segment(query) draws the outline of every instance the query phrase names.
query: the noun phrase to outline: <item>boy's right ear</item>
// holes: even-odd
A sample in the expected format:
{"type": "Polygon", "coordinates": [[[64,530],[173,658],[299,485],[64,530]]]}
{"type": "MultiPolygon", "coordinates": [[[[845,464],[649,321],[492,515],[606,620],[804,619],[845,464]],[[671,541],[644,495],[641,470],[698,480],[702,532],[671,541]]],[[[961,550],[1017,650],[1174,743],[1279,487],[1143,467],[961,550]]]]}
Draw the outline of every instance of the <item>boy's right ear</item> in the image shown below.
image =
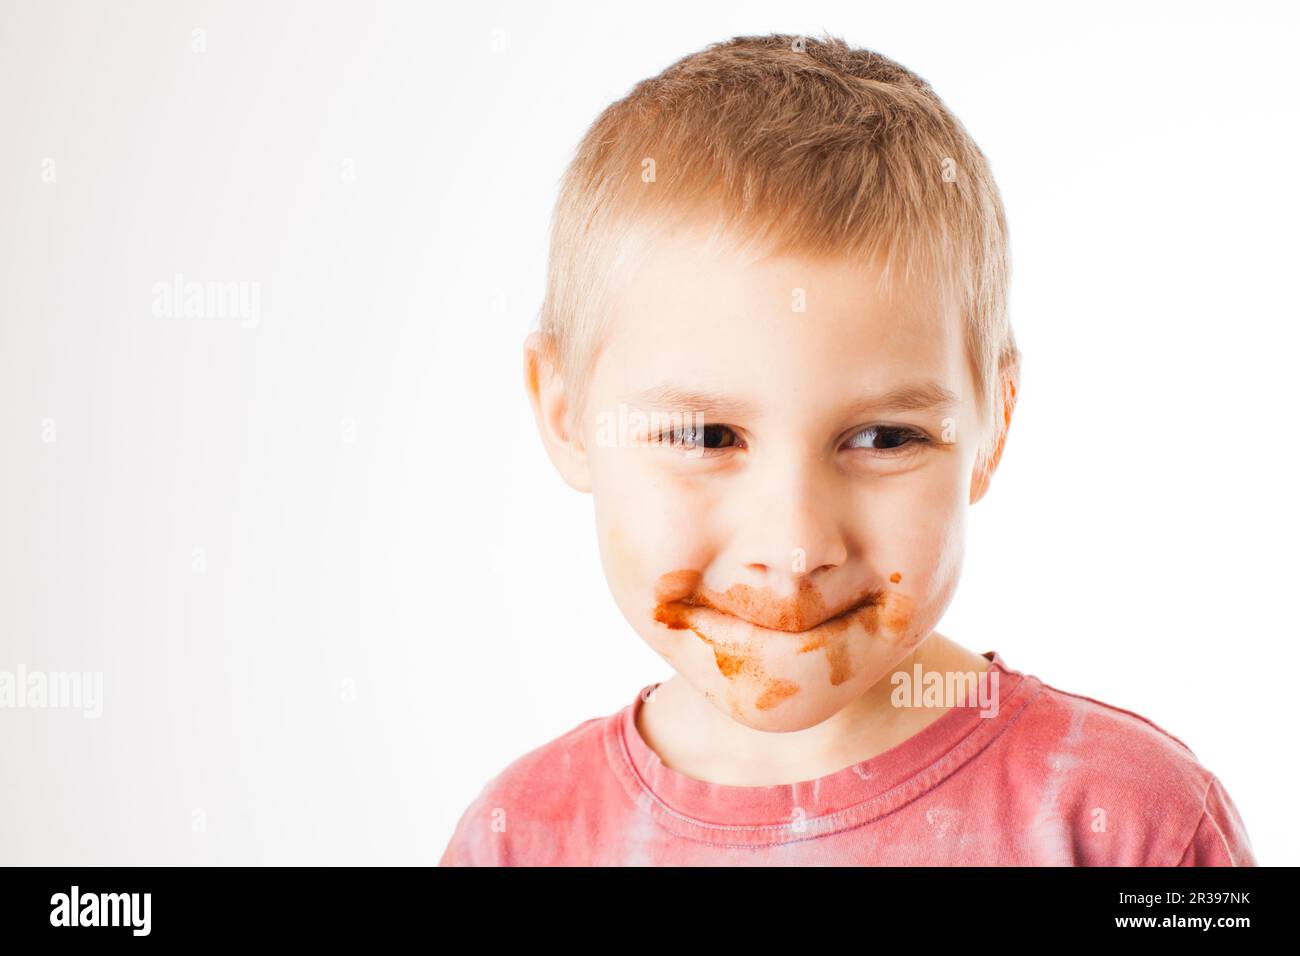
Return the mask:
{"type": "Polygon", "coordinates": [[[570,435],[567,424],[570,397],[560,373],[557,351],[552,336],[540,331],[532,331],[526,338],[524,345],[524,372],[525,384],[540,434],[549,457],[566,483],[580,492],[591,492],[589,467],[581,436],[570,435]]]}

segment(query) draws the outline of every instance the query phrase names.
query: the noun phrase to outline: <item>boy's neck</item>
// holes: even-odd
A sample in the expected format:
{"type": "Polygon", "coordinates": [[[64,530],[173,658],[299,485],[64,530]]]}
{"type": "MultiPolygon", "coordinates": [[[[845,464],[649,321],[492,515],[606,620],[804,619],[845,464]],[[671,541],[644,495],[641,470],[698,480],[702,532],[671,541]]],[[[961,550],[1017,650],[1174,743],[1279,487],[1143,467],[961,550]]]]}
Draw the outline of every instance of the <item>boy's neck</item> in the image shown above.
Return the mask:
{"type": "MultiPolygon", "coordinates": [[[[666,766],[695,779],[732,786],[771,786],[819,778],[880,754],[915,735],[947,711],[948,707],[896,707],[889,700],[894,689],[888,674],[850,704],[820,724],[801,731],[772,733],[754,730],[726,716],[677,674],[657,687],[653,704],[639,707],[637,729],[666,766]]],[[[911,672],[918,662],[924,672],[982,672],[992,666],[989,660],[933,632],[891,671],[911,672]]]]}

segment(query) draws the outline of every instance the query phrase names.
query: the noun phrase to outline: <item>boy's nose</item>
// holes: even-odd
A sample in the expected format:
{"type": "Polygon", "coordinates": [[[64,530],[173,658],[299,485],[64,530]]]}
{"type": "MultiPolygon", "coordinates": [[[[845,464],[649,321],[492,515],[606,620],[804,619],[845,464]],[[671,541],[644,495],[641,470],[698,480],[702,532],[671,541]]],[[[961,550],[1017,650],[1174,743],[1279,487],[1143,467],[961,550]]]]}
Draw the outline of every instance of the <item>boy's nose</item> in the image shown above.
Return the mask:
{"type": "Polygon", "coordinates": [[[767,485],[766,493],[752,499],[743,510],[733,534],[734,557],[749,573],[760,577],[764,585],[778,591],[795,590],[804,581],[821,571],[842,565],[848,559],[848,548],[837,504],[837,495],[815,476],[804,470],[790,469],[785,479],[767,485]]]}

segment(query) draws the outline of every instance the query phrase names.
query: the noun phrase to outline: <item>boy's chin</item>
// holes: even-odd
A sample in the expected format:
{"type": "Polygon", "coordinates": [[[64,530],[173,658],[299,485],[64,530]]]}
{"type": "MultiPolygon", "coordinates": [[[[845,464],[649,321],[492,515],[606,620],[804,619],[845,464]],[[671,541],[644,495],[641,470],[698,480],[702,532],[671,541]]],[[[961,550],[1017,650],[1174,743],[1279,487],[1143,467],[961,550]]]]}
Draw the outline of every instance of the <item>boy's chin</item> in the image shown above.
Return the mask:
{"type": "Polygon", "coordinates": [[[811,728],[831,718],[858,698],[879,679],[885,677],[886,668],[877,677],[865,672],[840,685],[831,685],[825,674],[799,675],[794,678],[769,679],[765,681],[715,679],[722,675],[681,675],[719,711],[735,722],[758,731],[773,733],[791,733],[811,728]]]}
{"type": "Polygon", "coordinates": [[[791,733],[808,729],[822,723],[844,708],[852,698],[844,697],[841,688],[832,695],[838,699],[814,701],[808,699],[798,708],[788,708],[777,712],[760,710],[753,706],[741,706],[734,709],[730,704],[715,701],[715,706],[736,722],[757,731],[772,733],[791,733]]]}

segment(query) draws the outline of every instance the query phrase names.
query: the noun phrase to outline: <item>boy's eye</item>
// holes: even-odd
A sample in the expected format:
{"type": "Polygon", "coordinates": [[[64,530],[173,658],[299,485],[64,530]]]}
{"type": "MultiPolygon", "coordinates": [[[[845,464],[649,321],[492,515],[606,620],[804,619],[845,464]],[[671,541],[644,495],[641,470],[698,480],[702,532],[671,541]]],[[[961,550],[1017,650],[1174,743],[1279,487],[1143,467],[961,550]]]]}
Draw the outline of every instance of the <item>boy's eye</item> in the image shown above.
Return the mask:
{"type": "Polygon", "coordinates": [[[658,434],[655,439],[657,443],[680,447],[690,450],[720,450],[739,445],[739,436],[730,427],[723,425],[709,424],[701,427],[688,425],[668,429],[658,434]]]}
{"type": "Polygon", "coordinates": [[[912,428],[882,425],[874,425],[863,429],[850,439],[849,447],[881,453],[886,455],[904,453],[912,446],[918,446],[928,443],[928,436],[912,428]],[[865,444],[854,444],[861,441],[865,444]]]}

